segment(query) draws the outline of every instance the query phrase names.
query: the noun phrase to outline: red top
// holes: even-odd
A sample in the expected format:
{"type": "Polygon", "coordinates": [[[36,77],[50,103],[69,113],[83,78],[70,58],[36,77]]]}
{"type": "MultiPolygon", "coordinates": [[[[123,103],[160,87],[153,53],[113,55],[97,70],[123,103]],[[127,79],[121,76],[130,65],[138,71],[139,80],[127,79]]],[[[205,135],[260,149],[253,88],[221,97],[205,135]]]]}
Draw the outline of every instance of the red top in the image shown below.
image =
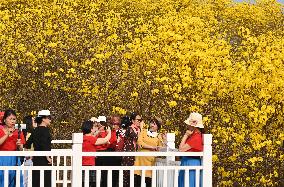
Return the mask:
{"type": "MultiPolygon", "coordinates": [[[[96,147],[97,151],[102,151],[107,149],[108,145],[109,144],[104,144],[100,145],[97,145],[96,147]]],[[[97,138],[105,138],[107,136],[107,132],[105,131],[101,131],[97,136],[97,138]]]]}
{"type": "MultiPolygon", "coordinates": [[[[109,141],[109,145],[108,143],[100,145],[98,145],[96,146],[97,150],[97,151],[101,151],[106,150],[109,148],[111,148],[115,149],[117,143],[116,132],[117,131],[113,130],[111,132],[111,137],[109,141]]],[[[106,131],[102,131],[98,134],[98,138],[105,138],[107,136],[107,132],[106,131]]]]}
{"type": "MultiPolygon", "coordinates": [[[[15,151],[17,150],[17,146],[16,144],[18,137],[18,130],[15,130],[12,135],[13,136],[9,136],[1,146],[0,144],[0,151],[15,151]]],[[[20,135],[21,143],[24,144],[25,144],[25,139],[22,131],[20,135]]],[[[5,134],[4,130],[2,129],[0,129],[0,138],[2,138],[5,134]]]]}
{"type": "Polygon", "coordinates": [[[194,131],[192,135],[186,140],[186,144],[187,144],[191,147],[188,151],[187,149],[187,152],[201,152],[203,151],[203,147],[202,134],[198,132],[194,131]]]}
{"type": "Polygon", "coordinates": [[[112,130],[111,132],[111,136],[110,141],[109,139],[110,144],[108,144],[108,148],[115,149],[117,144],[116,130],[112,130]]]}
{"type": "MultiPolygon", "coordinates": [[[[84,135],[83,138],[82,151],[85,152],[95,152],[96,150],[96,146],[95,144],[97,140],[97,137],[84,135]]],[[[85,166],[94,166],[95,164],[95,157],[93,156],[83,156],[82,159],[82,165],[85,166]]]]}

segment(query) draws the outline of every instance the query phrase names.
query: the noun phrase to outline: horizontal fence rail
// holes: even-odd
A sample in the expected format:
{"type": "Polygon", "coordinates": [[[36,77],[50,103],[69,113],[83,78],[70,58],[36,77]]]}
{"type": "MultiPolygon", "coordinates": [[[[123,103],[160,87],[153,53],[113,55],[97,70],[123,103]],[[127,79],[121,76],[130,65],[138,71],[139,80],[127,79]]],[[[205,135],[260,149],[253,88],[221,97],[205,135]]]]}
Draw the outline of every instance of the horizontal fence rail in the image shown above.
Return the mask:
{"type": "MultiPolygon", "coordinates": [[[[3,174],[1,180],[4,180],[4,187],[8,186],[8,177],[10,171],[15,171],[16,179],[16,187],[20,187],[20,176],[24,171],[27,176],[27,187],[32,187],[32,171],[36,170],[40,170],[41,187],[43,185],[44,171],[51,170],[52,182],[51,180],[52,187],[62,186],[63,187],[82,187],[82,181],[84,181],[84,187],[89,187],[89,171],[96,171],[95,175],[96,179],[96,187],[100,186],[101,177],[102,171],[107,171],[107,179],[108,187],[112,187],[112,173],[115,171],[119,173],[119,187],[123,187],[123,174],[126,170],[130,172],[130,186],[134,187],[134,175],[135,171],[141,171],[141,187],[145,186],[146,171],[152,171],[152,187],[178,187],[178,178],[181,171],[184,171],[185,175],[188,176],[191,171],[195,171],[195,183],[197,187],[202,183],[204,187],[212,187],[212,149],[211,145],[212,141],[212,135],[204,136],[204,152],[174,152],[167,150],[170,152],[82,152],[83,135],[80,133],[75,133],[72,140],[54,140],[53,143],[63,144],[62,143],[72,144],[72,149],[54,149],[51,151],[0,151],[0,156],[19,156],[23,157],[46,156],[50,156],[53,158],[53,162],[52,166],[0,166],[0,170],[3,174]],[[132,156],[136,157],[139,156],[144,157],[148,156],[157,158],[154,166],[82,166],[82,156],[91,156],[96,157],[107,156],[132,156]],[[202,166],[180,166],[180,162],[174,159],[181,156],[195,157],[200,157],[202,161],[202,166]],[[82,176],[82,172],[86,173],[82,176]]],[[[189,187],[189,177],[184,178],[185,187],[189,187]]]]}
{"type": "MultiPolygon", "coordinates": [[[[81,156],[153,156],[157,157],[158,156],[198,156],[203,157],[203,152],[80,152],[81,156]]],[[[59,150],[45,151],[0,151],[0,156],[73,156],[73,153],[71,149],[70,150],[62,149],[64,150],[57,149],[59,150]]]]}

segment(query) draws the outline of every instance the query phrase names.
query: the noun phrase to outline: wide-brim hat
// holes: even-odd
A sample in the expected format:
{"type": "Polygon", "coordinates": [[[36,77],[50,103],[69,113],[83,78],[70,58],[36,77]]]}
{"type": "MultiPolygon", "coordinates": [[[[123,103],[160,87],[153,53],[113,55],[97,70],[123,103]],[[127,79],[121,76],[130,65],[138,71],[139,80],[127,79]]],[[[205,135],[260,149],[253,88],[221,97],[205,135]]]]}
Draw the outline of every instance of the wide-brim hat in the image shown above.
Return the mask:
{"type": "Polygon", "coordinates": [[[38,112],[38,116],[36,117],[50,116],[51,115],[49,110],[41,110],[38,112]]]}
{"type": "Polygon", "coordinates": [[[190,126],[196,127],[199,128],[204,128],[204,126],[202,120],[202,115],[198,113],[194,112],[193,111],[190,115],[184,122],[185,123],[190,126]],[[196,123],[191,123],[194,121],[196,121],[196,123]]]}

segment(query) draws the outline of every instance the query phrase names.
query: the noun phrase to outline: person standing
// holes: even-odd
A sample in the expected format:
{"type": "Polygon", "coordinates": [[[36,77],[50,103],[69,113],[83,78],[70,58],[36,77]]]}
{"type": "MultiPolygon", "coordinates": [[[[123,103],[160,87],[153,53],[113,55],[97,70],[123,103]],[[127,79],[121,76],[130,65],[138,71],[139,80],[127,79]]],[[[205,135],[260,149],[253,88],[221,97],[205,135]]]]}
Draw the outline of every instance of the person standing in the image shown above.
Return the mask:
{"type": "MultiPolygon", "coordinates": [[[[26,148],[30,149],[32,144],[33,144],[35,152],[36,151],[51,151],[51,140],[52,140],[50,131],[48,127],[51,123],[51,115],[49,110],[42,110],[38,112],[38,115],[35,120],[38,125],[34,130],[31,135],[27,142],[26,147],[26,148]]],[[[52,160],[50,156],[35,156],[37,157],[33,157],[33,165],[36,166],[51,166],[52,164],[52,160]]],[[[35,169],[32,173],[32,187],[36,187],[40,186],[40,171],[35,169]]],[[[51,187],[51,170],[45,170],[44,173],[44,187],[51,187]]]]}
{"type": "Polygon", "coordinates": [[[27,117],[26,115],[23,119],[23,123],[26,124],[26,129],[23,129],[24,136],[26,140],[28,140],[30,136],[33,131],[37,126],[37,122],[36,124],[35,119],[33,116],[29,115],[27,117]]]}
{"type": "MultiPolygon", "coordinates": [[[[133,152],[137,151],[138,146],[137,145],[138,135],[139,137],[140,131],[140,123],[143,121],[141,116],[136,113],[132,113],[130,116],[131,126],[128,127],[125,133],[124,142],[124,146],[123,151],[128,152],[133,152]]],[[[134,165],[135,157],[133,156],[123,156],[122,159],[121,165],[124,166],[132,166],[134,165]]],[[[130,185],[130,171],[125,170],[124,172],[123,170],[123,186],[125,187],[129,187],[130,185]]]]}
{"type": "MultiPolygon", "coordinates": [[[[33,116],[29,115],[27,116],[25,116],[23,120],[23,123],[26,124],[26,129],[23,130],[23,133],[25,137],[26,142],[27,141],[31,135],[31,134],[37,126],[37,125],[33,116]]],[[[32,157],[28,156],[26,157],[25,158],[24,165],[27,166],[33,166],[32,157]]],[[[24,186],[27,187],[28,185],[28,172],[26,169],[24,172],[24,186]]],[[[33,145],[32,145],[30,150],[32,151],[34,150],[33,145]]]]}
{"type": "MultiPolygon", "coordinates": [[[[150,125],[149,129],[145,129],[141,131],[140,135],[139,135],[137,143],[138,143],[139,151],[144,152],[153,151],[157,151],[164,146],[164,136],[161,134],[159,132],[163,123],[161,118],[157,117],[153,117],[150,121],[150,125]]],[[[155,164],[155,157],[151,156],[138,156],[136,157],[135,158],[135,166],[154,166],[155,164]]],[[[153,171],[149,170],[145,172],[145,179],[146,187],[151,187],[152,185],[152,172],[153,171]]],[[[141,186],[141,176],[142,174],[141,170],[136,170],[135,173],[135,186],[141,186]]]]}
{"type": "MultiPolygon", "coordinates": [[[[83,138],[82,151],[85,152],[95,152],[96,150],[96,146],[108,143],[108,140],[109,142],[111,136],[111,132],[109,128],[105,131],[107,131],[107,136],[104,138],[98,138],[96,135],[98,128],[97,124],[94,124],[94,122],[89,120],[84,122],[83,122],[82,126],[83,138]]],[[[82,165],[85,166],[95,166],[96,160],[94,156],[83,156],[82,159],[82,165]]],[[[89,186],[92,187],[96,187],[96,173],[94,170],[90,170],[89,173],[89,186]]],[[[85,171],[83,171],[82,177],[83,185],[81,186],[84,186],[85,175],[85,171]]]]}
{"type": "MultiPolygon", "coordinates": [[[[0,131],[0,151],[10,151],[23,150],[23,144],[25,144],[25,141],[23,133],[18,131],[15,127],[16,121],[16,112],[13,110],[8,110],[4,111],[3,122],[3,127],[0,131]]],[[[1,156],[0,159],[0,166],[19,166],[21,165],[19,157],[15,156],[1,156]]],[[[14,187],[16,184],[16,171],[9,171],[8,180],[9,187],[14,187]]],[[[0,171],[0,187],[4,187],[4,171],[0,171]]],[[[20,176],[20,187],[23,187],[23,178],[21,173],[20,176]]]]}
{"type": "MultiPolygon", "coordinates": [[[[111,136],[110,143],[108,146],[107,151],[110,152],[115,152],[117,147],[117,141],[119,137],[119,132],[121,123],[121,119],[119,115],[115,114],[111,116],[109,121],[112,128],[111,132],[111,136]]],[[[106,165],[111,166],[121,166],[121,157],[115,156],[109,156],[111,157],[106,157],[106,165]]],[[[113,170],[112,173],[112,186],[114,187],[118,186],[119,182],[119,171],[117,170],[113,170]]]]}
{"type": "MultiPolygon", "coordinates": [[[[107,135],[108,134],[106,130],[107,124],[107,118],[104,116],[100,116],[95,120],[96,124],[98,124],[98,132],[97,137],[100,138],[105,138],[107,135]]],[[[98,156],[100,157],[96,157],[96,165],[99,166],[108,166],[108,158],[104,156],[98,156]]],[[[101,173],[101,181],[100,186],[103,187],[107,187],[107,177],[108,171],[106,170],[102,170],[101,173]]],[[[101,144],[96,146],[96,151],[99,152],[106,152],[108,148],[109,144],[111,140],[110,141],[105,143],[106,144],[101,144]]]]}
{"type": "MultiPolygon", "coordinates": [[[[202,136],[204,127],[202,121],[202,115],[194,112],[190,114],[189,118],[184,121],[187,125],[188,127],[186,132],[183,137],[179,146],[179,151],[184,152],[202,152],[203,150],[203,145],[202,136]]],[[[184,185],[185,177],[189,177],[189,187],[195,187],[196,179],[195,174],[196,176],[196,171],[194,170],[190,170],[189,172],[189,176],[185,176],[185,172],[186,171],[182,170],[179,173],[178,187],[184,187],[184,185]]],[[[201,158],[197,156],[198,157],[192,157],[183,156],[181,160],[181,166],[200,166],[201,164],[201,158]]],[[[202,186],[202,172],[200,175],[200,186],[202,186]]]]}

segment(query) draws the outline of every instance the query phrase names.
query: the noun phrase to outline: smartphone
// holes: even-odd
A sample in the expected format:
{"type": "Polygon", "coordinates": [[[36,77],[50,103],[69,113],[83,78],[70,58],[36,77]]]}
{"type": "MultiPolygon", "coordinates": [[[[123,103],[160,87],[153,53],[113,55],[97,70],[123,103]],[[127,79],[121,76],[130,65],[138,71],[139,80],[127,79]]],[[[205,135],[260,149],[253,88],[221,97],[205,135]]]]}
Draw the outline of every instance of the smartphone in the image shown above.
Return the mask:
{"type": "Polygon", "coordinates": [[[15,129],[19,129],[20,127],[21,130],[26,129],[26,124],[15,124],[15,129]]]}

